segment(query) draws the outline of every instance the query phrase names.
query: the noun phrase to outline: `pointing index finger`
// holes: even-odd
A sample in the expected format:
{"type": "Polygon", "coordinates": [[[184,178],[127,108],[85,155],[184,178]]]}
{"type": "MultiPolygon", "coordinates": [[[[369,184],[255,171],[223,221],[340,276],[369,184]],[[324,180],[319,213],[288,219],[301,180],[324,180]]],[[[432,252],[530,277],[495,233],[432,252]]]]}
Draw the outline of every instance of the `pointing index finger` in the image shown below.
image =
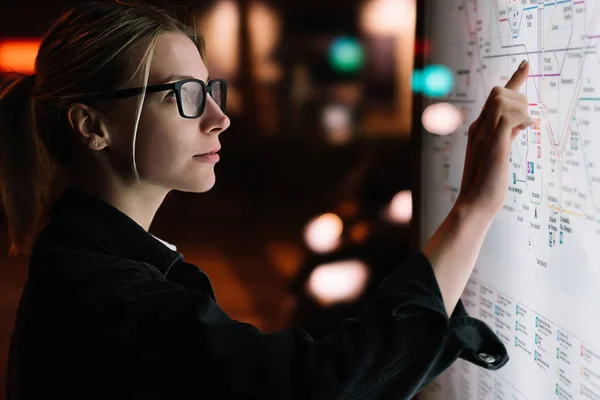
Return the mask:
{"type": "Polygon", "coordinates": [[[507,83],[506,82],[505,88],[506,88],[518,91],[527,78],[529,71],[529,64],[527,60],[523,60],[519,66],[507,83]]]}

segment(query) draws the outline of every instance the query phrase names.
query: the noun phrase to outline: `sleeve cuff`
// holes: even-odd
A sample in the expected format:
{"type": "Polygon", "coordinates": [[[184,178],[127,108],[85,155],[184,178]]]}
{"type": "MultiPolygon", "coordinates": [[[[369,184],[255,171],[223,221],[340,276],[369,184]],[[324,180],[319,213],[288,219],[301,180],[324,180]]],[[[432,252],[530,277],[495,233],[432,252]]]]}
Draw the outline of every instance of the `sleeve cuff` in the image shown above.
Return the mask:
{"type": "Polygon", "coordinates": [[[394,319],[400,320],[426,308],[436,313],[445,320],[451,337],[449,343],[450,347],[446,350],[467,361],[487,369],[494,370],[499,369],[507,363],[509,358],[505,346],[494,332],[483,322],[470,316],[464,306],[463,301],[459,300],[451,316],[448,317],[439,287],[430,262],[423,253],[419,252],[401,267],[388,276],[379,286],[379,292],[385,296],[397,299],[395,308],[391,312],[394,319]]]}
{"type": "Polygon", "coordinates": [[[496,370],[502,367],[508,362],[509,358],[506,347],[489,326],[482,321],[469,316],[461,300],[460,299],[450,319],[450,328],[453,338],[453,340],[461,350],[458,357],[484,368],[491,370],[496,370]]]}

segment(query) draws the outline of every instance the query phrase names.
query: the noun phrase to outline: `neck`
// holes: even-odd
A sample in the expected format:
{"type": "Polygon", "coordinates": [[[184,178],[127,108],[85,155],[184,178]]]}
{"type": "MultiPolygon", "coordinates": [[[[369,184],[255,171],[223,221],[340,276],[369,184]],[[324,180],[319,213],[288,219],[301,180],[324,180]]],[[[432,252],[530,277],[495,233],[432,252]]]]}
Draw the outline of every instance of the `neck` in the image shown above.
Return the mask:
{"type": "Polygon", "coordinates": [[[111,205],[124,213],[144,229],[148,232],[156,212],[169,192],[163,188],[158,188],[154,186],[137,183],[131,183],[123,184],[119,182],[113,182],[109,183],[93,181],[89,179],[74,179],[74,185],[91,195],[111,205]]]}

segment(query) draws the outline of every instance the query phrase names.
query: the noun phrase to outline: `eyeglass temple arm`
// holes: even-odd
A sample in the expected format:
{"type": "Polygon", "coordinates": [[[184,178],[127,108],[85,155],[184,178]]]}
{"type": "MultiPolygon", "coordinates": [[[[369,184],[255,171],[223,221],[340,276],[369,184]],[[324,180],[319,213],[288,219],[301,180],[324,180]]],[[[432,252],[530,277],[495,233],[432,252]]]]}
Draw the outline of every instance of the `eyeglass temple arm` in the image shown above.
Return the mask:
{"type": "MultiPolygon", "coordinates": [[[[97,94],[90,96],[96,98],[125,98],[134,96],[139,95],[143,93],[144,89],[143,87],[134,88],[122,89],[110,92],[106,92],[97,94]]],[[[174,83],[168,83],[170,84],[165,84],[149,86],[146,88],[146,92],[156,92],[168,90],[175,89],[174,83]]]]}

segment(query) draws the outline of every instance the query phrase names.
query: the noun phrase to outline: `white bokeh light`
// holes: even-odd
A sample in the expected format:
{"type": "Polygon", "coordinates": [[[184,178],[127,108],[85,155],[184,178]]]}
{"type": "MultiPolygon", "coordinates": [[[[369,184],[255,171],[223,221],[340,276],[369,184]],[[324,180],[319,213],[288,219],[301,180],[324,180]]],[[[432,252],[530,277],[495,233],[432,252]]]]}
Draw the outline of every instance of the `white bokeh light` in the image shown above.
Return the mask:
{"type": "Polygon", "coordinates": [[[377,35],[395,35],[414,28],[416,16],[416,6],[414,0],[368,0],[365,4],[360,14],[361,26],[367,33],[377,35]]]}
{"type": "Polygon", "coordinates": [[[363,291],[366,285],[368,278],[368,267],[363,261],[349,259],[320,265],[315,268],[308,279],[307,286],[307,290],[315,299],[320,304],[324,306],[328,306],[335,303],[352,301],[358,297],[363,291]]]}
{"type": "Polygon", "coordinates": [[[339,246],[341,234],[343,230],[343,223],[339,216],[332,213],[326,213],[310,221],[306,226],[304,234],[306,245],[313,251],[319,253],[325,253],[333,250],[339,246]]]}
{"type": "Polygon", "coordinates": [[[351,122],[351,113],[349,108],[345,106],[336,104],[335,104],[324,107],[322,117],[324,126],[329,130],[333,130],[337,129],[346,128],[350,126],[351,122]]]}
{"type": "Polygon", "coordinates": [[[422,118],[422,122],[423,126],[428,132],[439,135],[446,135],[454,132],[460,125],[463,121],[462,114],[456,107],[449,103],[442,102],[430,105],[423,111],[422,118]]]}
{"type": "Polygon", "coordinates": [[[345,144],[352,138],[352,114],[349,107],[339,104],[330,104],[323,109],[322,114],[322,122],[324,127],[325,127],[327,138],[332,144],[345,144]]]}
{"type": "Polygon", "coordinates": [[[409,223],[412,218],[412,192],[408,190],[399,192],[395,195],[389,205],[387,212],[387,216],[390,221],[395,223],[404,224],[409,223]]]}

